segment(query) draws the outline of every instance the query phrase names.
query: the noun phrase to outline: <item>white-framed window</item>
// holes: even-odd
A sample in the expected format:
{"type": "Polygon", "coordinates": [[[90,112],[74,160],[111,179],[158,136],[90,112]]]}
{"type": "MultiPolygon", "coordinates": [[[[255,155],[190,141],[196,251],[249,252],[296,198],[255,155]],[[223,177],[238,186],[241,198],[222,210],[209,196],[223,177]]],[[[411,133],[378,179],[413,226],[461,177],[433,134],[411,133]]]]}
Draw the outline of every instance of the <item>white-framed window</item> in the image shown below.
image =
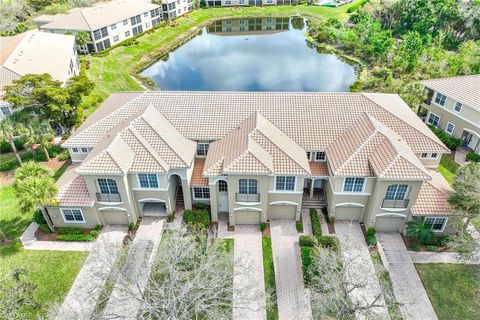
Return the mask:
{"type": "Polygon", "coordinates": [[[427,153],[421,153],[421,154],[420,158],[423,159],[428,159],[429,154],[427,153]]]}
{"type": "Polygon", "coordinates": [[[138,176],[138,180],[140,188],[149,189],[158,189],[159,187],[158,178],[157,174],[140,174],[139,172],[138,176]]]}
{"type": "Polygon", "coordinates": [[[442,217],[426,217],[424,221],[425,224],[429,226],[432,231],[437,232],[442,232],[444,229],[448,220],[448,218],[442,217]]]}
{"type": "Polygon", "coordinates": [[[82,210],[81,209],[73,208],[60,208],[64,221],[67,223],[85,223],[85,221],[82,210]]]}
{"type": "Polygon", "coordinates": [[[130,31],[126,31],[125,33],[125,37],[129,37],[130,35],[130,31]]]}
{"type": "Polygon", "coordinates": [[[461,110],[463,106],[462,103],[458,102],[457,101],[454,107],[454,111],[458,113],[460,113],[461,110]]]}
{"type": "Polygon", "coordinates": [[[195,187],[193,188],[194,194],[194,198],[197,199],[210,199],[210,191],[208,187],[204,188],[195,187]]]}
{"type": "Polygon", "coordinates": [[[116,24],[112,24],[111,26],[111,30],[113,30],[117,29],[117,25],[116,24]]]}
{"type": "Polygon", "coordinates": [[[219,180],[218,182],[219,192],[227,192],[228,190],[228,185],[226,181],[224,180],[219,180]]]}
{"type": "Polygon", "coordinates": [[[365,178],[346,177],[344,180],[343,191],[344,192],[364,192],[365,178]]]}
{"type": "Polygon", "coordinates": [[[325,153],[326,152],[318,152],[318,150],[315,154],[315,161],[324,161],[326,160],[325,153]]]}
{"type": "Polygon", "coordinates": [[[12,112],[9,106],[4,106],[6,107],[2,107],[0,108],[2,113],[5,117],[9,116],[13,113],[12,112]]]}
{"type": "Polygon", "coordinates": [[[451,135],[453,134],[455,127],[455,125],[450,122],[448,122],[445,128],[445,132],[451,135]]]}
{"type": "Polygon", "coordinates": [[[209,147],[209,144],[207,143],[198,143],[197,146],[196,155],[200,157],[204,157],[207,156],[208,151],[209,147]]]}
{"type": "Polygon", "coordinates": [[[440,119],[440,117],[435,114],[431,112],[430,112],[428,120],[428,123],[431,124],[436,127],[438,126],[440,119]]]}
{"type": "Polygon", "coordinates": [[[116,35],[113,37],[113,41],[116,42],[120,41],[119,40],[119,36],[117,35],[116,35]]]}
{"type": "Polygon", "coordinates": [[[111,179],[107,179],[101,178],[102,179],[98,179],[98,185],[101,193],[106,194],[118,194],[118,188],[115,180],[111,179]]]}
{"type": "Polygon", "coordinates": [[[437,103],[439,105],[444,106],[446,101],[446,96],[438,92],[437,91],[435,99],[435,103],[437,103]]]}
{"type": "Polygon", "coordinates": [[[307,158],[310,162],[311,158],[311,152],[309,151],[306,152],[307,158]]]}
{"type": "Polygon", "coordinates": [[[258,181],[255,179],[240,179],[239,182],[239,193],[242,194],[257,194],[258,188],[258,181]]]}
{"type": "Polygon", "coordinates": [[[386,196],[385,194],[385,199],[392,200],[403,200],[406,198],[408,187],[408,185],[402,185],[397,184],[393,185],[390,185],[387,189],[386,196]]]}
{"type": "Polygon", "coordinates": [[[84,148],[82,146],[81,150],[81,153],[86,154],[88,153],[88,148],[84,148]]]}
{"type": "Polygon", "coordinates": [[[123,21],[123,25],[128,25],[128,19],[124,20],[123,21]]]}
{"type": "Polygon", "coordinates": [[[438,157],[438,153],[432,153],[431,156],[432,159],[437,159],[438,157]]]}
{"type": "Polygon", "coordinates": [[[296,178],[295,176],[276,176],[275,179],[275,190],[278,191],[293,191],[295,190],[296,178]]]}
{"type": "Polygon", "coordinates": [[[72,147],[72,153],[76,154],[80,153],[79,148],[74,147],[73,149],[72,147]]]}
{"type": "Polygon", "coordinates": [[[145,12],[144,15],[144,17],[148,17],[148,12],[145,12]]]}

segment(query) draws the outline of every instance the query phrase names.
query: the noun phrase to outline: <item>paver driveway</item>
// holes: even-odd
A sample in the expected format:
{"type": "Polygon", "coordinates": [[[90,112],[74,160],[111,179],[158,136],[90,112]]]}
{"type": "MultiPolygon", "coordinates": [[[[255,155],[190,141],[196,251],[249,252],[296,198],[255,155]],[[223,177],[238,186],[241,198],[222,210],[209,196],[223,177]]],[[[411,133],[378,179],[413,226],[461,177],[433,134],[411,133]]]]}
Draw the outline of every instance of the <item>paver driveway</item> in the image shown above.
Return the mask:
{"type": "Polygon", "coordinates": [[[419,276],[409,255],[400,234],[396,233],[386,233],[378,232],[376,236],[385,254],[387,261],[387,265],[393,285],[393,290],[397,301],[401,304],[400,308],[405,319],[413,319],[432,320],[437,319],[436,315],[419,276]]]}
{"type": "MultiPolygon", "coordinates": [[[[358,284],[362,284],[363,286],[353,289],[351,293],[353,300],[361,305],[370,305],[381,293],[380,285],[376,275],[372,260],[360,226],[358,222],[336,221],[335,226],[336,233],[340,241],[346,269],[346,277],[350,283],[358,284]]],[[[373,319],[388,319],[389,315],[382,295],[374,304],[382,306],[372,308],[369,312],[374,312],[373,319]]],[[[371,319],[372,315],[360,311],[356,313],[357,319],[371,319]]]]}
{"type": "Polygon", "coordinates": [[[299,245],[298,242],[298,234],[296,230],[295,221],[287,220],[275,220],[270,222],[270,226],[272,242],[272,246],[275,274],[277,298],[279,320],[312,319],[310,304],[306,297],[301,266],[299,245]]]}
{"type": "Polygon", "coordinates": [[[234,308],[233,315],[233,319],[246,319],[244,320],[257,319],[259,320],[266,319],[264,273],[263,265],[262,236],[258,226],[236,226],[234,237],[234,256],[235,260],[234,277],[234,301],[237,300],[237,305],[247,303],[249,308],[234,308]]]}

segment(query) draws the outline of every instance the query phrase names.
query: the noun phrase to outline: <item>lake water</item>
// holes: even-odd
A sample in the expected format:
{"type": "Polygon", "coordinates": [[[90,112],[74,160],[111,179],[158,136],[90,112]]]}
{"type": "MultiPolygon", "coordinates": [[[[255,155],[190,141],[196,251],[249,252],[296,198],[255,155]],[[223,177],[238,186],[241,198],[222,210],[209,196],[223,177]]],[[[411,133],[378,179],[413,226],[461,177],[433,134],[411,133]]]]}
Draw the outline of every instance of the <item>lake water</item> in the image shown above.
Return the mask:
{"type": "Polygon", "coordinates": [[[347,91],[356,79],[354,68],[333,54],[321,54],[307,42],[305,34],[306,24],[303,18],[254,18],[250,19],[234,19],[217,21],[204,29],[201,33],[143,71],[142,76],[149,77],[163,90],[220,90],[243,91],[322,91],[326,92],[347,91]]]}

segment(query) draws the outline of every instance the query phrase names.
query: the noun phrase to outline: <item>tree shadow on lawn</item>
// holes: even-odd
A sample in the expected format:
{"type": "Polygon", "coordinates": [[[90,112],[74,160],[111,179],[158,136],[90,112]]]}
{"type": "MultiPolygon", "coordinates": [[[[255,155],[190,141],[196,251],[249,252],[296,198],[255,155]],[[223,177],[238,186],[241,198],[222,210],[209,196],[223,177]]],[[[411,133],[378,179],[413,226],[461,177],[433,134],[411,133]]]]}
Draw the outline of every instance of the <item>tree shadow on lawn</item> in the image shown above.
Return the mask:
{"type": "Polygon", "coordinates": [[[1,257],[13,254],[17,252],[22,248],[22,244],[19,238],[21,235],[31,222],[31,219],[27,219],[26,217],[20,217],[18,216],[14,218],[7,220],[0,220],[0,227],[7,236],[11,241],[5,245],[0,245],[0,257],[1,257]]]}

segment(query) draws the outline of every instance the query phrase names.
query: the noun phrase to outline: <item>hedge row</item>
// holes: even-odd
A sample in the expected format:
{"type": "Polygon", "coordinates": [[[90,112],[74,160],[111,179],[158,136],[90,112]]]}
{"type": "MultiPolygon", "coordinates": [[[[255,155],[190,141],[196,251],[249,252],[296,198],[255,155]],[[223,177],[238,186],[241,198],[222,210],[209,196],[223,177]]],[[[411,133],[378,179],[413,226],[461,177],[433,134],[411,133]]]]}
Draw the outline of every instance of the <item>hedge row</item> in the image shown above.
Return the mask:
{"type": "Polygon", "coordinates": [[[458,146],[459,146],[461,142],[460,139],[454,137],[446,133],[441,129],[429,124],[430,125],[428,125],[431,130],[448,148],[452,150],[456,150],[458,146]]]}
{"type": "Polygon", "coordinates": [[[191,228],[195,228],[206,229],[209,227],[210,223],[210,215],[209,211],[205,210],[201,210],[195,209],[197,210],[185,210],[184,213],[183,218],[186,225],[191,228]]]}
{"type": "MultiPolygon", "coordinates": [[[[32,160],[38,162],[47,161],[46,156],[42,148],[35,149],[35,155],[29,152],[25,152],[20,155],[22,160],[23,161],[27,161],[32,160]]],[[[69,156],[64,154],[66,153],[62,151],[61,145],[55,145],[48,149],[49,157],[54,158],[61,153],[62,159],[65,160],[69,156]]],[[[8,161],[0,164],[0,171],[8,171],[16,168],[20,166],[20,164],[15,158],[14,160],[8,161]]]]}
{"type": "Polygon", "coordinates": [[[313,235],[317,237],[322,236],[321,224],[320,221],[317,210],[313,208],[311,208],[310,211],[310,216],[312,227],[312,231],[313,235]]]}

